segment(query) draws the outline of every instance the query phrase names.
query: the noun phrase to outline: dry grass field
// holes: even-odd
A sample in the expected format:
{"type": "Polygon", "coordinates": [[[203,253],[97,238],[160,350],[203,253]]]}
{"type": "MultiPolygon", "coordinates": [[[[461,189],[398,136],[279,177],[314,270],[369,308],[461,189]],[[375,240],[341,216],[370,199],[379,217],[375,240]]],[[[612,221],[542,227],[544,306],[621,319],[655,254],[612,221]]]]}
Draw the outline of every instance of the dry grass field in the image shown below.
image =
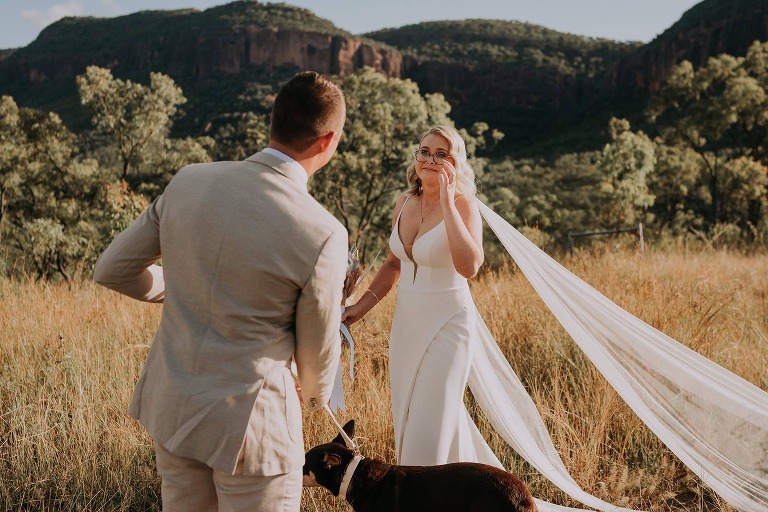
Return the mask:
{"type": "MultiPolygon", "coordinates": [[[[159,480],[155,473],[151,441],[141,427],[126,415],[128,400],[161,313],[161,306],[137,303],[85,281],[69,287],[0,280],[0,511],[159,510],[159,480]]],[[[593,494],[618,505],[647,510],[732,511],[683,466],[628,409],[554,319],[521,274],[511,269],[486,273],[471,284],[481,313],[545,418],[560,454],[576,480],[593,494]]],[[[724,253],[578,255],[565,261],[566,266],[625,309],[763,389],[768,389],[768,257],[724,253]]],[[[357,342],[356,381],[347,385],[348,408],[339,421],[355,418],[363,454],[392,462],[393,445],[388,386],[387,343],[394,293],[353,329],[357,342]]],[[[507,448],[480,416],[477,421],[505,465],[528,482],[535,496],[565,505],[577,506],[507,448]]],[[[335,436],[333,424],[322,412],[305,416],[305,445],[309,447],[335,436]]],[[[349,511],[343,502],[320,489],[304,489],[302,511],[349,511]]],[[[469,409],[478,417],[468,394],[469,409]]]]}

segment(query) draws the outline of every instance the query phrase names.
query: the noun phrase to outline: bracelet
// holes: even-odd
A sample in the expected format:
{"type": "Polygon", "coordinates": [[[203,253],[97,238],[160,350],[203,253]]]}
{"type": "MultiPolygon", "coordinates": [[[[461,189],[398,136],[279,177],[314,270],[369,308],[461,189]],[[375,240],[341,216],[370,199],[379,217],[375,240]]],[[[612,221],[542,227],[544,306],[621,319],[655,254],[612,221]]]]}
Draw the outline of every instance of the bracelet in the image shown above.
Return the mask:
{"type": "Polygon", "coordinates": [[[378,296],[369,288],[366,291],[366,293],[369,292],[374,295],[374,296],[376,299],[376,303],[380,302],[380,300],[378,296]]]}

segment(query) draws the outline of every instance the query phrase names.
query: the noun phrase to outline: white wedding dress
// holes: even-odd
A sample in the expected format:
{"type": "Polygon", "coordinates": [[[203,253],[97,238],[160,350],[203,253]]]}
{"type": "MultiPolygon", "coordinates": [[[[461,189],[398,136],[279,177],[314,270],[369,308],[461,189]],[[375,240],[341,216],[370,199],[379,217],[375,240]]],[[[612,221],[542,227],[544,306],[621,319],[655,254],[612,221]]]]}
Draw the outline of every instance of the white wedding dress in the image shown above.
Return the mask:
{"type": "MultiPolygon", "coordinates": [[[[402,261],[396,308],[392,325],[389,362],[396,452],[399,465],[432,465],[458,461],[480,462],[502,467],[469,416],[462,399],[467,382],[479,406],[499,435],[517,452],[559,488],[581,503],[602,511],[627,511],[586,493],[568,473],[535,406],[486,327],[473,302],[466,279],[456,272],[451,259],[444,222],[416,238],[409,256],[399,236],[399,215],[389,240],[390,250],[402,261]]],[[[549,308],[598,369],[651,430],[698,476],[739,511],[768,511],[768,393],[715,364],[621,309],[553,260],[482,203],[478,203],[482,215],[549,308]]],[[[536,500],[541,512],[579,510],[536,500]]]]}
{"type": "Polygon", "coordinates": [[[466,279],[456,272],[451,257],[446,230],[442,222],[416,239],[412,249],[412,259],[407,253],[399,235],[399,215],[389,241],[391,250],[401,261],[401,275],[397,290],[397,301],[390,338],[389,359],[396,452],[398,463],[404,465],[431,465],[462,461],[476,461],[503,467],[483,439],[464,406],[463,399],[473,357],[475,321],[475,309],[466,279]]]}

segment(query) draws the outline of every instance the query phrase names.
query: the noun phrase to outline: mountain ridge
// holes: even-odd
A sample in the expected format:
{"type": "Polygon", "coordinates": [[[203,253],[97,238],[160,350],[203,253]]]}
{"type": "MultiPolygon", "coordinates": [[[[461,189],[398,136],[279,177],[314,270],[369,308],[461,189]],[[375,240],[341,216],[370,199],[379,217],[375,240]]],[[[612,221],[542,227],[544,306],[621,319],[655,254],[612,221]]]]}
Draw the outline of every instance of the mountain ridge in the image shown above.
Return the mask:
{"type": "Polygon", "coordinates": [[[243,0],[201,10],[143,11],[114,18],[66,18],[47,27],[34,42],[24,48],[0,50],[0,94],[12,94],[21,105],[56,111],[74,128],[86,129],[88,120],[77,99],[73,78],[91,64],[109,67],[116,76],[146,82],[150,71],[166,72],[181,85],[190,101],[178,129],[189,134],[197,132],[213,114],[244,108],[241,99],[253,85],[275,86],[300,68],[345,76],[367,65],[387,76],[415,80],[422,93],[442,92],[453,108],[452,117],[463,127],[482,120],[508,134],[501,149],[506,153],[534,153],[558,143],[561,151],[595,148],[603,144],[602,131],[611,115],[640,119],[647,96],[659,88],[673,67],[684,58],[698,64],[720,51],[743,55],[752,40],[768,38],[768,8],[763,0],[705,0],[690,9],[674,24],[648,44],[575,35],[524,22],[493,20],[433,21],[353,35],[307,9],[281,4],[265,4],[252,0],[243,0]]]}

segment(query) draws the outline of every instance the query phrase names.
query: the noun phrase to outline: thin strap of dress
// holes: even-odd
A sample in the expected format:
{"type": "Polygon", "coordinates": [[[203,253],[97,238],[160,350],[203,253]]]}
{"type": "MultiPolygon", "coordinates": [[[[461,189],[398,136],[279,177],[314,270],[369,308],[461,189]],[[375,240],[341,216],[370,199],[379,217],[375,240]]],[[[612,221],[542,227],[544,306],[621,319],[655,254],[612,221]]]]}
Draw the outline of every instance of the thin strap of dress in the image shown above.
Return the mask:
{"type": "Polygon", "coordinates": [[[411,196],[411,194],[407,195],[405,200],[398,213],[397,218],[395,225],[399,227],[399,221],[403,211],[407,203],[411,196]]]}

